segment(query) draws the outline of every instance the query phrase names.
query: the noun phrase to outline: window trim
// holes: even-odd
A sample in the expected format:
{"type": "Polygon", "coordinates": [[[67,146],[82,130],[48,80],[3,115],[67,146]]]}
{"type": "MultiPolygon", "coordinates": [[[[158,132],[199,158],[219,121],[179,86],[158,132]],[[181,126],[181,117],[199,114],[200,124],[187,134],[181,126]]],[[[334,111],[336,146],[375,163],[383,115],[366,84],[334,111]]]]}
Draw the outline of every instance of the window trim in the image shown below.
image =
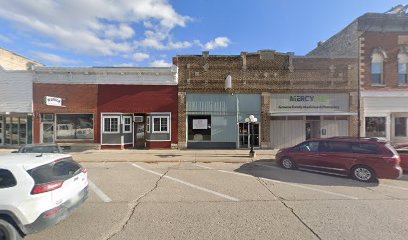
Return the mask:
{"type": "Polygon", "coordinates": [[[146,132],[149,133],[151,132],[150,127],[151,123],[150,125],[150,116],[146,116],[146,132]]]}
{"type": "MultiPolygon", "coordinates": [[[[102,130],[102,132],[106,134],[115,134],[120,133],[120,116],[103,116],[102,127],[103,132],[102,130]],[[118,120],[118,124],[117,131],[105,131],[105,119],[116,119],[118,120]]],[[[111,126],[111,121],[110,124],[111,126]]]]}
{"type": "Polygon", "coordinates": [[[132,117],[130,116],[123,116],[123,133],[132,133],[132,117]],[[130,119],[130,123],[128,124],[126,124],[126,119],[130,119]],[[125,127],[127,126],[131,127],[129,129],[129,131],[126,131],[125,127]]]}
{"type": "Polygon", "coordinates": [[[170,133],[170,117],[168,116],[152,116],[152,133],[170,133]],[[166,118],[167,120],[167,131],[162,131],[161,129],[162,125],[161,120],[162,118],[166,118]],[[160,131],[156,131],[155,129],[155,125],[154,120],[156,119],[160,119],[160,121],[159,125],[160,131]]]}

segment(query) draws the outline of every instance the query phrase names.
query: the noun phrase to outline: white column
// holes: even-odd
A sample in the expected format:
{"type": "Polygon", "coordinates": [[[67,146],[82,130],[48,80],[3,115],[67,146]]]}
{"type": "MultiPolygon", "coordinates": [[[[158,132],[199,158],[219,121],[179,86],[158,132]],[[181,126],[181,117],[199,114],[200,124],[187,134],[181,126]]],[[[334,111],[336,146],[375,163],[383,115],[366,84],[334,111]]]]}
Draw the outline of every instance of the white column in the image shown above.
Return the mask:
{"type": "Polygon", "coordinates": [[[392,122],[391,116],[391,113],[387,113],[386,120],[386,138],[389,142],[391,139],[391,128],[392,130],[391,126],[392,122]]]}

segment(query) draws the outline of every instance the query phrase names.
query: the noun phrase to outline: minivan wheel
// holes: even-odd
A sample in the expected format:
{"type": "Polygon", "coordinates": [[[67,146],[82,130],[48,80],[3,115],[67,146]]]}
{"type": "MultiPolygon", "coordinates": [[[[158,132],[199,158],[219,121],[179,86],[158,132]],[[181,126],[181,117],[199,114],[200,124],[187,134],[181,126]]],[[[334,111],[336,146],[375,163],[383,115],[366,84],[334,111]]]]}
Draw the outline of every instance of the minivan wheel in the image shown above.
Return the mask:
{"type": "Polygon", "coordinates": [[[0,240],[18,240],[22,239],[19,233],[15,228],[15,227],[8,222],[4,220],[0,219],[0,240]]]}
{"type": "Polygon", "coordinates": [[[363,182],[370,182],[374,180],[376,178],[374,172],[369,167],[363,166],[357,166],[353,168],[352,172],[353,178],[363,182]]]}
{"type": "Polygon", "coordinates": [[[281,159],[280,162],[281,167],[285,168],[286,169],[293,169],[295,168],[295,164],[291,158],[285,157],[281,159]]]}

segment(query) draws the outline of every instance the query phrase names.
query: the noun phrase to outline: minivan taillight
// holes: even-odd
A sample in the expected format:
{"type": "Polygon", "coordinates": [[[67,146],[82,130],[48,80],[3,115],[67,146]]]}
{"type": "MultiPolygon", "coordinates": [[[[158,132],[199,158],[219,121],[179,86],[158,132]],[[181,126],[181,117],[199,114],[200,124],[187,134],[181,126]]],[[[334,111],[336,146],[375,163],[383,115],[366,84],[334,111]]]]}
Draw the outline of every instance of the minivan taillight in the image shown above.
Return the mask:
{"type": "Polygon", "coordinates": [[[388,163],[392,165],[398,165],[400,163],[400,159],[398,155],[394,155],[391,157],[383,157],[384,160],[388,163]]]}
{"type": "Polygon", "coordinates": [[[47,192],[55,190],[61,187],[63,183],[62,181],[56,181],[58,182],[53,182],[39,185],[35,185],[33,190],[32,190],[31,194],[38,194],[47,192]]]}

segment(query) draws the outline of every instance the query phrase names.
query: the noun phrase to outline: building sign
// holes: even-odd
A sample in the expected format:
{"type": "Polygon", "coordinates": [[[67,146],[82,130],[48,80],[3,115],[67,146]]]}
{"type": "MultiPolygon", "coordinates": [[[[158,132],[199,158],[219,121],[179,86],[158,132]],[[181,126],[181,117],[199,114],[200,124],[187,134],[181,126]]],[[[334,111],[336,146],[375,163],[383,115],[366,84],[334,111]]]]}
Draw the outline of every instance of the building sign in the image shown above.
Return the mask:
{"type": "Polygon", "coordinates": [[[62,98],[47,96],[45,96],[44,99],[46,105],[51,106],[62,106],[62,98]]]}
{"type": "Polygon", "coordinates": [[[305,113],[316,112],[318,113],[323,112],[349,112],[349,94],[335,93],[326,94],[314,93],[312,94],[308,93],[294,94],[273,94],[271,97],[271,113],[288,112],[307,112],[305,113]]]}
{"type": "Polygon", "coordinates": [[[208,127],[208,120],[206,119],[193,119],[193,129],[207,129],[208,127]]]}

